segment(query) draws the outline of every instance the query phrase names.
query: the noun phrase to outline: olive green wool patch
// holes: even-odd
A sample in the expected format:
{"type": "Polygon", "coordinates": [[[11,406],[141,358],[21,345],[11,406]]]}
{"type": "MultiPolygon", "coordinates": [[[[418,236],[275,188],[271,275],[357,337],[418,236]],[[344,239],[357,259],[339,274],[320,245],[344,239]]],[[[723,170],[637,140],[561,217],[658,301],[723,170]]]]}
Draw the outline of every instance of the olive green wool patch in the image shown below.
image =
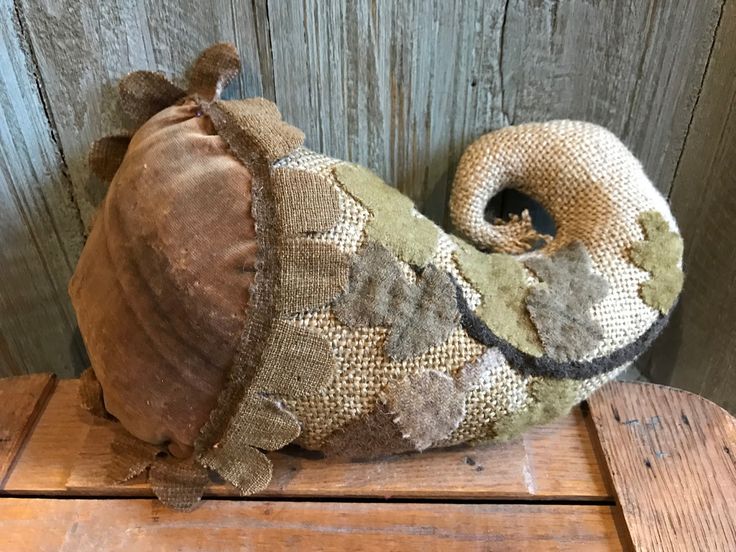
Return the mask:
{"type": "Polygon", "coordinates": [[[432,347],[446,341],[459,321],[455,287],[447,274],[432,265],[428,265],[418,276],[414,285],[405,278],[395,257],[383,246],[374,242],[368,244],[356,255],[351,269],[348,290],[334,305],[333,311],[339,320],[351,327],[372,326],[386,326],[391,328],[386,341],[386,352],[393,360],[403,360],[422,354],[432,347]]]}
{"type": "Polygon", "coordinates": [[[372,171],[357,165],[342,163],[333,168],[336,177],[345,190],[365,207],[372,215],[366,226],[367,237],[384,245],[402,260],[417,267],[424,267],[433,256],[436,249],[438,237],[438,229],[431,221],[422,216],[415,216],[413,212],[414,205],[412,201],[394,188],[388,185],[372,171]]]}
{"type": "Polygon", "coordinates": [[[577,404],[580,387],[580,382],[568,380],[544,379],[538,379],[531,382],[529,392],[532,398],[533,402],[524,409],[510,414],[500,419],[494,426],[494,440],[505,441],[520,435],[532,426],[548,423],[566,414],[577,404]]]}
{"type": "Polygon", "coordinates": [[[503,254],[485,254],[465,242],[455,238],[459,246],[453,256],[459,271],[481,295],[481,303],[476,310],[476,314],[488,327],[491,331],[523,352],[538,357],[543,353],[539,338],[526,310],[527,284],[522,264],[511,255],[503,254]]]}
{"type": "Polygon", "coordinates": [[[678,265],[681,261],[683,252],[683,242],[680,235],[671,231],[668,223],[658,211],[648,211],[640,214],[638,219],[646,239],[633,244],[631,251],[631,258],[635,265],[651,273],[651,279],[641,284],[640,294],[644,302],[664,314],[668,313],[674,304],[682,288],[684,275],[678,265]]]}
{"type": "Polygon", "coordinates": [[[590,313],[592,305],[603,299],[608,292],[608,282],[593,272],[589,256],[581,242],[575,242],[555,252],[552,256],[539,256],[528,259],[525,263],[540,279],[544,283],[531,288],[525,301],[532,320],[536,327],[546,353],[553,359],[564,362],[581,359],[588,353],[594,350],[603,338],[603,331],[599,323],[593,319],[590,313]]]}

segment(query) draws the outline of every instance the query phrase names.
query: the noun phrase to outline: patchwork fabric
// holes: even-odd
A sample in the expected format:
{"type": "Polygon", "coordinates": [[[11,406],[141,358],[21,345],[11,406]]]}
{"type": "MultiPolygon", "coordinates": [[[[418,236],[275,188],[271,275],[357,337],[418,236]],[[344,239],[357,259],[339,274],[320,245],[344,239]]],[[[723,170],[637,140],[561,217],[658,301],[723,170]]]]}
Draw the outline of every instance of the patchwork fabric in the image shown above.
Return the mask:
{"type": "Polygon", "coordinates": [[[402,260],[418,267],[423,267],[431,258],[437,245],[438,229],[432,222],[420,215],[413,216],[414,206],[412,201],[394,188],[389,186],[370,170],[356,165],[342,163],[335,166],[334,172],[337,179],[347,192],[361,202],[372,215],[366,229],[367,237],[384,245],[402,260]]]}
{"type": "Polygon", "coordinates": [[[581,358],[593,351],[602,339],[603,333],[599,322],[591,318],[590,311],[593,304],[602,300],[608,292],[608,286],[606,281],[592,272],[589,257],[583,245],[578,242],[574,242],[549,256],[538,256],[528,259],[525,263],[539,278],[544,284],[533,286],[530,290],[526,300],[527,308],[543,344],[546,354],[556,360],[565,362],[581,358]]]}
{"type": "Polygon", "coordinates": [[[91,171],[104,182],[111,182],[122,162],[130,142],[130,136],[124,135],[119,135],[115,136],[107,136],[93,143],[88,156],[88,161],[91,171]]]}
{"type": "Polygon", "coordinates": [[[367,326],[390,326],[390,331],[386,343],[386,352],[392,359],[402,360],[422,354],[431,347],[445,342],[457,324],[459,315],[456,305],[455,288],[447,274],[430,265],[417,275],[415,284],[408,282],[394,257],[380,244],[370,243],[357,255],[351,271],[349,291],[338,300],[334,308],[336,316],[344,323],[352,327],[367,326]]]}
{"type": "Polygon", "coordinates": [[[683,245],[682,238],[676,233],[671,231],[668,223],[658,211],[648,211],[640,214],[639,221],[647,238],[643,241],[633,244],[631,254],[633,262],[638,266],[651,273],[651,279],[641,284],[640,291],[643,300],[649,305],[657,309],[663,314],[667,314],[672,308],[683,286],[684,275],[679,266],[683,252],[683,245]]]}
{"type": "MultiPolygon", "coordinates": [[[[433,447],[513,438],[528,427],[557,417],[614,376],[646,347],[661,329],[681,283],[681,248],[675,242],[675,225],[665,203],[631,155],[614,136],[591,124],[565,121],[517,126],[484,136],[462,156],[450,203],[454,222],[476,245],[448,235],[416,211],[412,202],[367,169],[322,156],[303,147],[303,133],[282,121],[277,107],[263,98],[220,102],[220,92],[239,65],[233,48],[220,45],[206,51],[194,65],[187,96],[152,76],[129,77],[125,94],[140,101],[140,117],[165,101],[191,107],[191,118],[206,129],[201,142],[228,148],[228,161],[246,170],[252,202],[251,219],[241,218],[255,229],[257,256],[246,268],[255,276],[247,292],[250,298],[238,348],[215,406],[194,444],[192,458],[173,459],[154,444],[121,443],[114,473],[122,481],[146,471],[157,495],[176,508],[191,508],[202,495],[208,467],[247,495],[267,488],[273,469],[266,453],[292,442],[333,455],[360,459],[433,447]],[[556,222],[555,239],[536,233],[526,212],[505,223],[490,224],[482,216],[492,194],[512,184],[544,204],[556,222]],[[149,90],[152,81],[161,84],[159,92],[149,90]]],[[[119,162],[112,148],[98,164],[108,177],[119,162]]],[[[123,165],[146,162],[145,152],[133,160],[127,153],[123,165]]],[[[89,387],[89,403],[95,403],[95,387],[89,387]]],[[[178,276],[187,273],[174,261],[178,276]]],[[[203,316],[196,327],[208,327],[203,316]]]]}
{"type": "Polygon", "coordinates": [[[385,403],[395,422],[401,430],[403,437],[411,442],[417,450],[423,450],[446,438],[457,428],[465,413],[465,402],[463,394],[456,389],[452,378],[443,373],[433,370],[429,370],[409,375],[406,379],[388,386],[385,395],[385,403]]]}
{"type": "Polygon", "coordinates": [[[522,264],[512,256],[497,254],[484,254],[471,246],[461,242],[454,255],[460,272],[478,291],[482,297],[481,303],[476,311],[479,318],[496,334],[524,353],[537,357],[541,356],[543,351],[535,329],[530,320],[525,304],[528,289],[522,264]]]}

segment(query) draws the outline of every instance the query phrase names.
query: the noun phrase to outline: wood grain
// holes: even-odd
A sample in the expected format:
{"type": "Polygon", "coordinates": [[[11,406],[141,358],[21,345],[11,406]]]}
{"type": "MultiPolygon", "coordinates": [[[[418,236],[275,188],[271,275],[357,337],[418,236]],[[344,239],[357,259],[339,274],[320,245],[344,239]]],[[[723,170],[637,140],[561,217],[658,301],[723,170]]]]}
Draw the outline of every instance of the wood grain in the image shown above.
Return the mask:
{"type": "Polygon", "coordinates": [[[48,374],[34,374],[31,375],[0,379],[0,490],[2,490],[8,473],[15,461],[19,451],[43,408],[55,383],[55,376],[48,374]]]}
{"type": "Polygon", "coordinates": [[[736,291],[733,284],[736,279],[736,260],[733,254],[734,236],[736,232],[736,197],[733,192],[736,169],[736,43],[736,1],[728,0],[725,4],[711,58],[672,190],[671,203],[685,241],[685,263],[686,280],[680,305],[668,329],[661,338],[653,353],[651,372],[656,379],[705,395],[736,414],[736,291]]]}
{"type": "Polygon", "coordinates": [[[638,552],[654,551],[659,552],[706,550],[711,552],[736,550],[736,420],[715,404],[688,392],[645,383],[614,383],[606,386],[589,399],[590,410],[600,443],[632,541],[638,552]]]}
{"type": "MultiPolygon", "coordinates": [[[[350,463],[315,459],[313,454],[289,450],[268,454],[274,464],[273,480],[265,495],[295,497],[340,497],[490,499],[611,500],[611,491],[606,488],[580,410],[546,427],[536,429],[520,440],[503,445],[439,451],[397,457],[381,462],[350,463]]],[[[88,414],[78,407],[77,380],[60,382],[6,485],[6,492],[20,494],[67,494],[73,496],[152,496],[148,484],[140,480],[124,485],[111,485],[104,475],[110,456],[109,444],[114,437],[116,425],[88,414]]],[[[206,493],[210,496],[235,496],[233,488],[213,484],[206,493]]]]}
{"type": "Polygon", "coordinates": [[[371,550],[556,551],[621,551],[611,506],[588,506],[396,504],[208,501],[192,513],[175,513],[150,500],[0,499],[0,517],[3,521],[3,540],[8,549],[43,551],[72,550],[79,552],[103,550],[260,550],[279,551],[283,550],[358,551],[371,550]]]}
{"type": "Polygon", "coordinates": [[[81,222],[69,192],[69,180],[33,74],[34,68],[26,57],[27,39],[11,0],[0,0],[0,275],[0,377],[54,369],[59,375],[70,376],[78,373],[84,363],[83,347],[75,331],[76,323],[66,292],[66,284],[82,245],[81,222]]]}

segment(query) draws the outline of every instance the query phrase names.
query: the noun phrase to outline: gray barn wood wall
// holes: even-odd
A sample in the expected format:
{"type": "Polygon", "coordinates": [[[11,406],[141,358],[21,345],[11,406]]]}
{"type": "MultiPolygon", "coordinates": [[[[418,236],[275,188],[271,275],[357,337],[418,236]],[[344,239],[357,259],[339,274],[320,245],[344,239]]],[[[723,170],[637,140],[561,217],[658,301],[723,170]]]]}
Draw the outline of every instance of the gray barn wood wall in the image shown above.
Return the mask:
{"type": "MultiPolygon", "coordinates": [[[[702,210],[728,207],[719,203],[719,190],[725,194],[734,158],[724,101],[733,98],[733,88],[719,80],[733,77],[733,7],[735,0],[559,0],[404,0],[115,0],[105,3],[76,0],[0,0],[0,151],[0,267],[0,375],[50,370],[69,377],[83,369],[85,358],[65,289],[103,188],[89,173],[84,157],[91,141],[125,127],[116,106],[115,83],[124,73],[146,67],[178,78],[200,50],[215,41],[234,41],[242,55],[243,72],[227,93],[231,96],[264,96],[276,101],[287,119],[305,130],[310,147],[369,166],[410,195],[424,212],[439,223],[448,224],[446,204],[454,167],[465,145],[483,133],[512,123],[558,118],[581,118],[607,126],[629,144],[663,194],[670,194],[687,235],[700,245],[714,240],[687,209],[693,201],[702,210]],[[721,138],[711,134],[711,124],[723,130],[721,138]]],[[[692,347],[665,377],[690,370],[704,339],[670,339],[667,348],[692,347]]],[[[695,325],[710,321],[705,312],[681,330],[697,333],[695,325]]],[[[709,388],[695,377],[677,380],[708,393],[709,388]]],[[[694,284],[687,289],[696,303],[698,293],[717,293],[694,284]]],[[[706,371],[725,378],[715,359],[706,371]]],[[[729,345],[732,335],[722,334],[721,346],[729,345]]],[[[689,258],[691,272],[702,268],[689,258]]],[[[711,279],[724,290],[716,273],[711,279]]]]}

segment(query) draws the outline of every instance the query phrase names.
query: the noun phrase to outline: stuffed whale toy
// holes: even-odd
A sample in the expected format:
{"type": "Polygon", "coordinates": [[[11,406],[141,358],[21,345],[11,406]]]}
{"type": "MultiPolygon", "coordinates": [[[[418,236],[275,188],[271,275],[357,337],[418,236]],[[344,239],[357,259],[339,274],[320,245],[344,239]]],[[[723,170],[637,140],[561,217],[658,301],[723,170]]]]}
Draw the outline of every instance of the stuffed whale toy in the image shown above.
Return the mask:
{"type": "Polygon", "coordinates": [[[625,368],[651,343],[669,317],[682,286],[682,242],[669,208],[627,148],[606,129],[581,121],[555,121],[512,126],[482,136],[465,151],[457,168],[450,201],[452,221],[460,236],[447,233],[419,213],[408,199],[369,170],[304,148],[302,132],[282,120],[276,105],[262,98],[222,101],[219,95],[241,66],[233,46],[221,43],[206,50],[193,65],[185,91],[154,72],[133,72],[120,82],[121,105],[135,127],[133,133],[104,138],[93,145],[89,163],[94,173],[110,183],[69,288],[92,367],[82,377],[82,403],[94,412],[117,419],[126,431],[115,444],[110,476],[119,483],[146,471],[156,495],[173,508],[189,509],[198,501],[212,471],[247,495],[267,487],[272,469],[266,453],[292,443],[333,456],[362,459],[430,448],[509,439],[563,414],[625,368]],[[536,233],[526,212],[507,221],[488,222],[483,215],[490,198],[511,186],[540,202],[555,221],[554,238],[536,233]]]}

